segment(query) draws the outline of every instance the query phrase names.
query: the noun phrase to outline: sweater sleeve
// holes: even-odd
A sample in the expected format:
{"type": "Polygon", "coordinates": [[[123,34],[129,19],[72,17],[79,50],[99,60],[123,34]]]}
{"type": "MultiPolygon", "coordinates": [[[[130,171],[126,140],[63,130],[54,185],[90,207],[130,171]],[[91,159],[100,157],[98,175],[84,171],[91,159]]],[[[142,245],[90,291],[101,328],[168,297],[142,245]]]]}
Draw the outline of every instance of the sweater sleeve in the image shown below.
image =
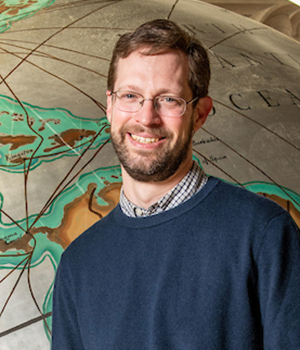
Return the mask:
{"type": "Polygon", "coordinates": [[[281,350],[300,349],[300,237],[298,228],[286,212],[272,219],[266,227],[260,246],[257,263],[258,277],[258,289],[263,330],[264,350],[281,350]]]}
{"type": "Polygon", "coordinates": [[[56,274],[54,289],[53,300],[52,329],[52,350],[82,350],[84,349],[81,338],[79,324],[78,325],[76,306],[74,284],[70,275],[68,272],[68,264],[64,264],[64,255],[62,255],[61,261],[56,274]]]}

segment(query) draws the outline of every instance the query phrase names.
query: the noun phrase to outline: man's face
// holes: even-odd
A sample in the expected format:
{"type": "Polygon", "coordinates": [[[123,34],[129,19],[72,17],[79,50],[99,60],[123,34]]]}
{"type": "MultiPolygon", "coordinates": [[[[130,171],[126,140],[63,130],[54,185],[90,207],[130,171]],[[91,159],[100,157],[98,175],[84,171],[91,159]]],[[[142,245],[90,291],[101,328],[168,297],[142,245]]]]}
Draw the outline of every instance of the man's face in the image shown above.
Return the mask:
{"type": "MultiPolygon", "coordinates": [[[[179,168],[192,166],[192,136],[195,129],[194,125],[197,112],[189,104],[185,113],[182,117],[168,117],[159,115],[155,109],[152,101],[146,100],[139,111],[133,113],[121,111],[116,108],[112,97],[107,93],[107,115],[111,125],[111,139],[122,166],[130,176],[136,180],[144,182],[156,182],[165,180],[174,174],[179,168]]],[[[149,56],[143,55],[137,50],[126,58],[118,60],[117,75],[114,87],[114,91],[127,90],[137,92],[147,98],[152,99],[159,95],[170,95],[183,98],[187,101],[192,100],[192,93],[188,83],[188,62],[184,54],[178,51],[172,50],[149,56]]]]}

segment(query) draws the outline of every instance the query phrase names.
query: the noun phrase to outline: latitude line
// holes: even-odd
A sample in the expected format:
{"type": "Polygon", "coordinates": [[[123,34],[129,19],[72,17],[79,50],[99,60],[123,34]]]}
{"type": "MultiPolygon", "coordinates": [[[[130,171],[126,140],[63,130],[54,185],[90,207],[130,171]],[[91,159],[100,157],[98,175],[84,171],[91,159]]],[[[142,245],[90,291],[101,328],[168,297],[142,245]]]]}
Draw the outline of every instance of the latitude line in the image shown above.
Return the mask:
{"type": "Polygon", "coordinates": [[[8,335],[12,333],[22,329],[38,322],[43,321],[47,318],[51,316],[52,316],[52,312],[48,312],[48,313],[42,315],[34,318],[30,320],[20,324],[3,332],[0,333],[0,338],[8,335]]]}
{"type": "MultiPolygon", "coordinates": [[[[34,32],[46,30],[59,30],[64,29],[68,30],[79,29],[83,29],[87,30],[88,29],[95,30],[95,29],[99,30],[118,31],[122,30],[127,31],[132,30],[135,28],[115,27],[111,27],[91,26],[74,26],[65,28],[60,26],[55,26],[51,27],[47,27],[29,28],[19,29],[14,30],[10,30],[9,33],[17,33],[22,32],[20,33],[29,32],[34,32]]],[[[5,39],[8,40],[10,39],[5,39]]]]}
{"type": "MultiPolygon", "coordinates": [[[[82,55],[93,58],[109,62],[111,61],[107,58],[94,55],[83,52],[78,51],[71,49],[66,48],[54,45],[46,44],[43,46],[46,47],[53,48],[60,51],[65,51],[73,53],[80,55],[82,55]]],[[[0,43],[2,45],[15,46],[11,43],[16,42],[26,44],[31,44],[38,45],[38,43],[33,41],[25,40],[9,39],[5,39],[1,38],[0,43]]],[[[45,54],[45,52],[38,50],[36,52],[45,54]]],[[[16,44],[15,47],[18,47],[16,44]]],[[[28,48],[25,49],[29,50],[28,48]]]]}
{"type": "MultiPolygon", "coordinates": [[[[21,63],[25,62],[31,65],[53,77],[65,83],[78,91],[83,95],[87,97],[92,101],[105,113],[105,108],[100,102],[96,100],[78,87],[74,85],[67,80],[60,77],[38,65],[28,60],[28,54],[23,60],[20,56],[8,51],[1,47],[0,48],[1,50],[13,56],[21,59],[22,60],[21,62],[21,63]]],[[[0,81],[0,84],[5,81],[6,78],[2,78],[2,81],[0,81]]],[[[34,52],[30,53],[33,54],[33,53],[34,52]]]]}
{"type": "MultiPolygon", "coordinates": [[[[42,51],[36,50],[34,56],[37,56],[42,58],[60,62],[61,63],[70,65],[80,69],[86,70],[90,72],[98,75],[102,77],[107,78],[108,77],[92,69],[76,63],[69,61],[63,59],[48,53],[42,51]]],[[[10,51],[7,50],[1,47],[1,51],[2,50],[6,53],[22,59],[21,54],[22,56],[23,52],[17,53],[10,51]]],[[[11,44],[5,44],[3,45],[10,46],[21,49],[25,51],[31,51],[31,49],[22,46],[11,44]]],[[[26,61],[26,62],[31,63],[31,61],[27,60],[26,61]]],[[[0,40],[0,44],[2,44],[0,40]]]]}
{"type": "Polygon", "coordinates": [[[63,27],[59,30],[56,32],[52,34],[42,42],[29,52],[16,66],[5,76],[3,80],[5,80],[21,66],[23,62],[27,60],[31,55],[51,39],[57,35],[61,33],[69,27],[70,27],[74,24],[86,18],[100,10],[104,8],[114,4],[115,3],[110,3],[108,4],[100,7],[78,18],[72,22],[63,27]]]}

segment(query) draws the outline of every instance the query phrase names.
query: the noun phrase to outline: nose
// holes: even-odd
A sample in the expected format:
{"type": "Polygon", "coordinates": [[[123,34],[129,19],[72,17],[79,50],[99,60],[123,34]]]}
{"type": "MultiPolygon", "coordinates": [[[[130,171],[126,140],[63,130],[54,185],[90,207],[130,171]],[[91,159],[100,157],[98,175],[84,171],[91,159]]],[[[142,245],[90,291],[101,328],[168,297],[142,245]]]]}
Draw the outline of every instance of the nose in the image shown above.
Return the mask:
{"type": "Polygon", "coordinates": [[[160,124],[161,123],[161,119],[159,114],[158,113],[155,108],[153,99],[144,99],[141,109],[137,112],[135,116],[135,120],[139,123],[145,126],[156,126],[160,124]]]}

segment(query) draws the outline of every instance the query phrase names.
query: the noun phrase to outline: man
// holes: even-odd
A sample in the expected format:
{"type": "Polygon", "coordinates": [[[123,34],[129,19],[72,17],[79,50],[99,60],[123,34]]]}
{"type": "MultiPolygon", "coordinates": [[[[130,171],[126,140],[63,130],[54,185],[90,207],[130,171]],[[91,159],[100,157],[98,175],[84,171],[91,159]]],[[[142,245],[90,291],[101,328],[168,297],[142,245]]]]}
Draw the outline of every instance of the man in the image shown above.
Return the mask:
{"type": "Polygon", "coordinates": [[[296,226],[287,213],[274,203],[240,188],[225,183],[213,177],[207,178],[192,158],[192,136],[204,123],[213,103],[207,95],[210,73],[207,55],[200,43],[190,37],[173,22],[166,20],[157,20],[144,24],[132,33],[126,34],[120,38],[114,51],[109,73],[107,97],[107,116],[111,124],[111,139],[122,166],[123,184],[119,204],[109,215],[102,219],[70,245],[63,255],[57,274],[54,294],[52,350],[102,349],[139,350],[196,350],[300,349],[300,240],[296,226]]]}

